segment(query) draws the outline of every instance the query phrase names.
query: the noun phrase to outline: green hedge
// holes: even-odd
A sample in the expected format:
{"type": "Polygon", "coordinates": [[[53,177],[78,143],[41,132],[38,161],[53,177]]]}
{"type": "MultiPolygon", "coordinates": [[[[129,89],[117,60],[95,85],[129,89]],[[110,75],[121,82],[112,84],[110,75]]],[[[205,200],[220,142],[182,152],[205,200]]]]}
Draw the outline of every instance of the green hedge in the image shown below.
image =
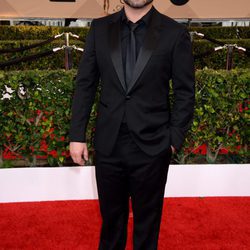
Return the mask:
{"type": "MultiPolygon", "coordinates": [[[[36,166],[38,156],[46,156],[49,165],[64,165],[67,157],[65,153],[68,149],[68,134],[71,102],[74,85],[75,70],[69,71],[60,70],[54,71],[35,71],[0,72],[0,96],[6,93],[5,85],[16,91],[12,93],[12,99],[0,99],[0,150],[3,154],[7,147],[12,153],[25,159],[28,166],[36,166]],[[27,94],[23,96],[17,93],[20,86],[24,86],[27,90],[27,94]],[[47,150],[41,149],[41,142],[45,142],[48,146],[47,150]],[[51,154],[53,150],[57,151],[57,154],[51,154]]],[[[227,148],[230,153],[227,157],[234,157],[235,162],[247,162],[248,152],[247,143],[249,135],[246,125],[249,118],[249,92],[250,74],[250,70],[233,70],[229,72],[225,71],[201,70],[196,72],[196,105],[195,116],[192,128],[189,132],[182,151],[173,160],[178,163],[184,163],[197,162],[197,157],[194,153],[194,149],[203,144],[207,145],[208,149],[204,162],[221,162],[217,155],[222,148],[227,148]],[[237,151],[237,155],[233,153],[237,151]],[[241,147],[237,149],[240,144],[241,147]]],[[[93,159],[93,147],[92,143],[97,106],[98,94],[92,111],[87,133],[87,138],[90,151],[90,159],[89,164],[94,164],[93,159]]],[[[4,167],[9,166],[10,162],[2,158],[0,164],[4,167]]]]}
{"type": "Polygon", "coordinates": [[[217,26],[214,26],[210,27],[191,27],[190,30],[199,32],[204,34],[209,37],[216,39],[249,39],[250,37],[250,27],[225,27],[217,26]]]}
{"type": "MultiPolygon", "coordinates": [[[[225,69],[226,67],[226,61],[227,53],[226,49],[222,49],[222,50],[215,52],[212,54],[204,57],[198,58],[195,61],[195,67],[198,69],[202,69],[206,67],[208,68],[215,69],[225,69]]],[[[233,54],[233,67],[236,68],[244,68],[249,69],[250,67],[250,60],[245,53],[241,51],[235,50],[233,54]]],[[[211,50],[211,49],[216,47],[219,46],[204,40],[197,40],[194,42],[193,49],[194,55],[199,55],[206,52],[211,50]]],[[[250,39],[246,39],[242,40],[219,40],[226,44],[236,44],[239,46],[250,48],[250,39]]]]}
{"type": "MultiPolygon", "coordinates": [[[[38,69],[42,70],[59,69],[64,69],[64,52],[65,51],[61,50],[47,57],[40,58],[36,60],[28,62],[24,62],[10,66],[4,68],[4,70],[29,70],[38,69]]],[[[64,44],[64,40],[58,40],[48,44],[41,47],[43,48],[37,47],[39,48],[34,48],[30,50],[8,54],[8,53],[4,54],[0,54],[0,63],[2,63],[16,58],[20,58],[34,54],[44,51],[49,50],[56,47],[60,47],[64,44]]],[[[14,48],[18,48],[24,46],[30,45],[34,43],[41,42],[39,41],[33,41],[4,41],[0,42],[0,48],[5,49],[14,48]]],[[[80,59],[81,53],[80,51],[73,50],[73,68],[77,68],[80,59]]],[[[83,42],[75,40],[73,44],[79,47],[83,47],[83,42]]]]}
{"type": "MultiPolygon", "coordinates": [[[[8,26],[0,25],[0,40],[34,40],[45,39],[60,33],[65,32],[71,32],[79,35],[84,40],[88,31],[88,28],[70,27],[59,27],[37,26],[8,26]]],[[[206,34],[206,35],[215,39],[245,39],[250,38],[250,27],[191,27],[190,30],[194,30],[206,34]]]]}
{"type": "MultiPolygon", "coordinates": [[[[57,34],[64,32],[71,32],[79,35],[81,40],[71,39],[71,44],[74,44],[80,47],[84,47],[85,39],[89,29],[87,28],[51,27],[41,26],[0,26],[0,30],[1,34],[0,39],[0,49],[16,48],[32,44],[48,38],[57,34]]],[[[223,43],[237,44],[244,47],[250,48],[250,27],[191,27],[190,30],[195,30],[215,39],[222,39],[223,43]]],[[[23,63],[3,68],[6,70],[24,70],[41,69],[39,70],[48,69],[64,69],[64,56],[62,51],[49,56],[51,57],[42,58],[36,61],[23,63]]],[[[217,69],[224,69],[226,64],[226,51],[224,50],[212,54],[206,57],[200,58],[196,60],[195,65],[196,69],[210,68],[217,69]]],[[[22,52],[7,54],[0,54],[0,63],[2,63],[12,59],[21,57],[46,50],[54,47],[63,45],[64,41],[63,39],[58,39],[50,44],[46,45],[41,48],[38,48],[22,52]]],[[[195,36],[194,47],[194,54],[199,55],[215,47],[215,45],[205,40],[201,40],[200,38],[195,36]]],[[[243,53],[234,52],[234,67],[239,68],[250,68],[250,59],[243,53]]],[[[80,52],[74,52],[74,68],[77,68],[80,57],[80,52]]]]}
{"type": "Polygon", "coordinates": [[[64,32],[71,32],[80,36],[80,40],[86,41],[85,40],[86,35],[88,32],[89,28],[85,27],[84,28],[76,27],[62,27],[40,26],[1,26],[0,24],[0,40],[42,40],[47,39],[56,35],[60,34],[64,32]]]}
{"type": "MultiPolygon", "coordinates": [[[[17,65],[10,66],[5,68],[5,70],[15,70],[48,69],[64,69],[64,52],[60,51],[48,57],[45,57],[35,61],[22,63],[17,65]]],[[[216,69],[225,69],[226,61],[226,50],[221,50],[210,55],[206,57],[200,58],[195,61],[195,66],[197,69],[201,69],[205,67],[216,69]]],[[[57,40],[52,43],[47,45],[46,45],[41,48],[36,48],[22,52],[15,53],[9,54],[0,54],[0,63],[10,60],[14,58],[18,58],[50,49],[55,47],[62,46],[64,42],[63,40],[57,40]]],[[[250,68],[250,60],[245,54],[241,52],[235,51],[233,56],[234,62],[234,67],[241,68],[250,68]]],[[[207,51],[217,46],[204,40],[195,40],[193,46],[195,55],[198,55],[207,51]]],[[[24,41],[0,41],[0,48],[4,49],[11,48],[16,48],[28,45],[35,43],[40,41],[22,40],[24,41]]],[[[246,47],[250,47],[250,39],[245,39],[243,40],[220,40],[226,43],[234,44],[236,43],[240,46],[246,47]]],[[[81,52],[77,51],[73,51],[73,62],[74,68],[77,68],[79,61],[81,52]]],[[[74,44],[79,47],[84,47],[84,43],[80,41],[76,40],[71,40],[72,44],[74,44]]]]}
{"type": "Polygon", "coordinates": [[[37,156],[46,156],[50,165],[62,165],[65,159],[64,153],[67,149],[67,142],[63,139],[67,134],[69,128],[70,110],[71,101],[73,89],[73,80],[75,75],[75,71],[35,71],[0,73],[1,96],[6,92],[4,84],[15,90],[11,99],[2,99],[0,102],[1,117],[0,138],[0,147],[2,152],[7,149],[17,156],[21,156],[26,160],[26,164],[30,166],[36,165],[37,156]],[[20,86],[24,86],[28,91],[26,96],[20,98],[17,91],[20,86]],[[41,150],[41,142],[43,141],[47,144],[48,150],[41,150]],[[49,152],[52,150],[57,150],[57,156],[53,157],[49,152]]]}
{"type": "Polygon", "coordinates": [[[250,91],[249,87],[250,81],[250,69],[243,70],[243,69],[229,71],[221,70],[217,71],[209,69],[211,70],[200,70],[196,72],[196,105],[193,125],[186,140],[183,151],[178,155],[179,161],[184,163],[193,151],[189,151],[185,149],[190,146],[195,149],[198,146],[204,144],[207,146],[206,161],[209,163],[216,163],[218,160],[218,155],[221,151],[222,147],[228,149],[236,162],[249,162],[249,141],[250,131],[247,125],[250,118],[250,114],[249,110],[250,106],[250,91]]]}

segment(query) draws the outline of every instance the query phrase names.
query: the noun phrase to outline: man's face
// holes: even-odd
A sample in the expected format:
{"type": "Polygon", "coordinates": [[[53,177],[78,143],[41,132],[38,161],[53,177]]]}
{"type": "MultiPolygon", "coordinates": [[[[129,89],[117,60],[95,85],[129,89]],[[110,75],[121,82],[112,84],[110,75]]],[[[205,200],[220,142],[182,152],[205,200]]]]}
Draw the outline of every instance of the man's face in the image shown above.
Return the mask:
{"type": "Polygon", "coordinates": [[[142,8],[149,4],[153,2],[153,0],[124,0],[125,3],[129,6],[133,8],[138,8],[136,9],[142,8]]]}

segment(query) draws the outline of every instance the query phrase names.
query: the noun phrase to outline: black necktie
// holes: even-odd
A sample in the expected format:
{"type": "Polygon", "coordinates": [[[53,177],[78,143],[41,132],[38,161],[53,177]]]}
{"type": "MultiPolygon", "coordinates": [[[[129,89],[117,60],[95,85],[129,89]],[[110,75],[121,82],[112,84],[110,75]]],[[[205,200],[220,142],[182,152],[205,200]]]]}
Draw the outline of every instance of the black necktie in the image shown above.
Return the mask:
{"type": "Polygon", "coordinates": [[[130,21],[129,20],[128,25],[130,29],[130,36],[129,41],[127,45],[126,56],[126,74],[125,72],[126,80],[126,86],[128,90],[129,86],[129,85],[132,79],[133,72],[136,62],[136,42],[134,30],[138,27],[139,23],[133,23],[130,21]]]}

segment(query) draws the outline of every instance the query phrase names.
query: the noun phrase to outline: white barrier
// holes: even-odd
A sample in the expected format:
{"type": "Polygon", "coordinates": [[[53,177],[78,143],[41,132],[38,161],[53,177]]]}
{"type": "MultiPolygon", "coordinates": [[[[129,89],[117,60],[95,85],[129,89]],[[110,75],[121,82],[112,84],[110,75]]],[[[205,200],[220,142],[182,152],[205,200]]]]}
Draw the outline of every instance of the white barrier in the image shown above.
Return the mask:
{"type": "MultiPolygon", "coordinates": [[[[95,178],[95,167],[59,167],[57,168],[22,168],[0,169],[0,202],[14,202],[35,201],[66,200],[98,199],[95,178]]],[[[238,165],[233,165],[171,165],[169,170],[168,179],[165,192],[165,197],[183,197],[216,196],[250,196],[250,164],[238,165]]]]}

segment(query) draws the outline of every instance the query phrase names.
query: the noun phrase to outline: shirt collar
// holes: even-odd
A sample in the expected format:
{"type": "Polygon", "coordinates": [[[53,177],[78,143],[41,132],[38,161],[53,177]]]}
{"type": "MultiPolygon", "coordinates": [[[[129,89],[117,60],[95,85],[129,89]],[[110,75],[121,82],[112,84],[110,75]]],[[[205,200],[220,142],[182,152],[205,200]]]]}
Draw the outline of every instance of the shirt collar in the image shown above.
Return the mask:
{"type": "MultiPolygon", "coordinates": [[[[140,19],[136,22],[142,22],[146,24],[147,27],[150,21],[150,17],[152,16],[152,12],[153,13],[155,8],[152,6],[150,10],[140,19]]],[[[129,21],[127,17],[125,11],[123,6],[123,8],[121,12],[121,21],[123,22],[127,22],[129,21]]]]}

